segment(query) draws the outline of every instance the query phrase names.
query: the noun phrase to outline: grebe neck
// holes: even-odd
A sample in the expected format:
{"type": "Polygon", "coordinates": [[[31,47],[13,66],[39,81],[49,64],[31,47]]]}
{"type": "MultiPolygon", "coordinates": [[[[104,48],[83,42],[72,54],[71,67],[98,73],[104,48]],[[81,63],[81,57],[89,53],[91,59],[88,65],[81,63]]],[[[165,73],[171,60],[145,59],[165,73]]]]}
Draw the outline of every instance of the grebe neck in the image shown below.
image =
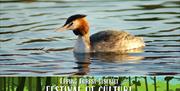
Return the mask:
{"type": "Polygon", "coordinates": [[[91,47],[90,42],[89,33],[87,34],[82,36],[78,36],[74,49],[74,52],[77,53],[87,53],[91,52],[91,47]]]}
{"type": "Polygon", "coordinates": [[[79,27],[77,29],[73,30],[73,33],[78,36],[78,38],[75,45],[74,50],[74,52],[79,53],[86,53],[90,52],[91,47],[90,44],[89,29],[89,25],[86,19],[84,18],[83,18],[79,20],[79,27]]]}

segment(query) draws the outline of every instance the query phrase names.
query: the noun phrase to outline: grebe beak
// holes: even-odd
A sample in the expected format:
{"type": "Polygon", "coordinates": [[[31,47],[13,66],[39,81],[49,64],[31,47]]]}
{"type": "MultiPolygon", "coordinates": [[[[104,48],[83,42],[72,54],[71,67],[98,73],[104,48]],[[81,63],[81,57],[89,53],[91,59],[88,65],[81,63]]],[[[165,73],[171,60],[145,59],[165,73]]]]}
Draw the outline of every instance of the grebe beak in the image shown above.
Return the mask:
{"type": "Polygon", "coordinates": [[[55,31],[57,32],[61,32],[66,30],[68,30],[63,27],[59,27],[61,28],[56,28],[55,31]]]}
{"type": "Polygon", "coordinates": [[[60,32],[68,30],[67,26],[68,27],[69,26],[65,25],[64,26],[57,28],[54,30],[60,32]]]}

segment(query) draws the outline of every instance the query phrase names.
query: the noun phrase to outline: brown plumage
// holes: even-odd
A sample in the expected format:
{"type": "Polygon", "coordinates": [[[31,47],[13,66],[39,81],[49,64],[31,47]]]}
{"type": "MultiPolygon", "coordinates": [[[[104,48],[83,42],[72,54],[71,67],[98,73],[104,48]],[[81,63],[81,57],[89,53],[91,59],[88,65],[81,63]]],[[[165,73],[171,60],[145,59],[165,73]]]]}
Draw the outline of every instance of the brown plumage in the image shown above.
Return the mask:
{"type": "Polygon", "coordinates": [[[77,25],[79,25],[77,29],[73,30],[74,34],[77,35],[81,35],[82,36],[87,34],[88,32],[89,34],[89,25],[86,19],[80,18],[79,20],[78,18],[79,24],[77,25]]]}

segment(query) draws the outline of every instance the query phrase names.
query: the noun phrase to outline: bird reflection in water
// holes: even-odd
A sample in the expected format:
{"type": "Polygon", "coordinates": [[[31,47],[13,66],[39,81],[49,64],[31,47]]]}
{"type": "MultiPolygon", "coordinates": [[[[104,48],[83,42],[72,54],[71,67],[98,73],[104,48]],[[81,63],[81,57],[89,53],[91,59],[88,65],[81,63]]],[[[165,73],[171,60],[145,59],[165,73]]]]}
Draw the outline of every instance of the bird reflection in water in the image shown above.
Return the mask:
{"type": "Polygon", "coordinates": [[[91,54],[90,53],[84,54],[85,53],[81,54],[78,54],[74,53],[74,56],[77,61],[76,64],[77,62],[78,66],[77,69],[78,67],[78,72],[74,74],[77,75],[87,75],[87,72],[88,74],[90,70],[89,65],[91,64],[90,57],[91,59],[91,54]]]}
{"type": "Polygon", "coordinates": [[[73,75],[86,75],[90,72],[90,68],[89,67],[91,63],[92,59],[94,61],[98,61],[112,63],[120,63],[118,64],[124,63],[128,63],[129,61],[133,61],[133,63],[139,63],[140,59],[141,60],[145,58],[143,56],[139,56],[128,54],[129,53],[135,53],[137,54],[143,52],[143,50],[141,49],[138,49],[134,50],[129,50],[128,53],[124,54],[114,53],[84,53],[80,54],[74,53],[74,56],[77,61],[76,64],[77,62],[78,66],[77,64],[78,72],[77,72],[73,75]]]}

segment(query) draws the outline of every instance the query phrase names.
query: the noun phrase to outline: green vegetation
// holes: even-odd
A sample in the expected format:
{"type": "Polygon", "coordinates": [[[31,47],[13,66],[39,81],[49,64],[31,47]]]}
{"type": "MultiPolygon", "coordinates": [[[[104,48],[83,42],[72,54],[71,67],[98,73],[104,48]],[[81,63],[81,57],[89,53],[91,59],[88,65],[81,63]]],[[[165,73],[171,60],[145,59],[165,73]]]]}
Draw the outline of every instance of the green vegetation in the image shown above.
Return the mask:
{"type": "Polygon", "coordinates": [[[118,91],[118,87],[123,91],[126,89],[128,90],[126,91],[180,91],[180,80],[179,76],[177,76],[171,77],[173,76],[160,77],[152,76],[154,77],[143,76],[139,76],[131,77],[133,76],[127,77],[88,77],[90,76],[85,77],[74,76],[70,77],[0,77],[0,91],[92,91],[93,88],[94,90],[95,91],[99,91],[101,89],[100,91],[113,91],[118,91]],[[108,89],[110,89],[111,90],[106,90],[108,89]],[[104,90],[103,89],[107,88],[104,90]]]}

